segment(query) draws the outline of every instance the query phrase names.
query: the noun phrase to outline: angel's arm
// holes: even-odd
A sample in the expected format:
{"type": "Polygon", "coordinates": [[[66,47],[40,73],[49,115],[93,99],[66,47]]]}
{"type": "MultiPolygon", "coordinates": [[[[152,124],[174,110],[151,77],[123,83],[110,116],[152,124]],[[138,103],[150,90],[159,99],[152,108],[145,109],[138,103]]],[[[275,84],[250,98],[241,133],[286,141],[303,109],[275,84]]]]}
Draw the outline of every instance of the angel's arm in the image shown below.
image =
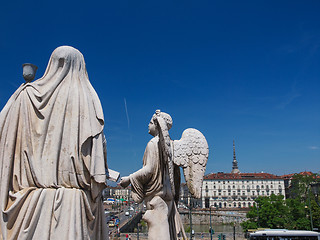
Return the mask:
{"type": "Polygon", "coordinates": [[[143,185],[148,182],[154,173],[156,168],[159,163],[156,162],[159,161],[158,157],[157,144],[153,141],[151,140],[148,144],[145,151],[143,158],[143,167],[137,171],[131,174],[127,177],[123,177],[120,183],[122,185],[121,186],[125,187],[129,185],[133,181],[138,182],[143,185]]]}

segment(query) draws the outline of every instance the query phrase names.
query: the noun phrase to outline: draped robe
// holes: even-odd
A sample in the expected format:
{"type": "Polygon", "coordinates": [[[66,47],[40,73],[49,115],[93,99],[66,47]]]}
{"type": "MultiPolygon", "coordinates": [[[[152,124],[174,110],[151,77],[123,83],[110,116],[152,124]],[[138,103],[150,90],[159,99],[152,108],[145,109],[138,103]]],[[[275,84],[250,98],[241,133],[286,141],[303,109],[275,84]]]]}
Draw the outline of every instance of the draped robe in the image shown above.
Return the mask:
{"type": "Polygon", "coordinates": [[[174,200],[174,195],[172,192],[169,176],[168,168],[166,164],[165,156],[160,146],[159,137],[156,136],[149,141],[145,150],[143,158],[143,167],[137,171],[129,175],[130,181],[132,188],[132,197],[134,201],[139,203],[144,200],[148,209],[143,217],[143,219],[147,221],[149,229],[148,238],[154,240],[174,240],[178,239],[178,234],[180,234],[183,239],[187,239],[183,227],[183,225],[174,200]]]}
{"type": "Polygon", "coordinates": [[[103,133],[104,121],[102,108],[98,96],[89,81],[83,56],[79,51],[71,47],[65,46],[56,49],[52,54],[43,77],[31,83],[22,84],[12,96],[0,113],[0,187],[1,235],[3,239],[106,239],[103,210],[100,191],[105,187],[106,175],[106,158],[103,145],[103,133]]]}

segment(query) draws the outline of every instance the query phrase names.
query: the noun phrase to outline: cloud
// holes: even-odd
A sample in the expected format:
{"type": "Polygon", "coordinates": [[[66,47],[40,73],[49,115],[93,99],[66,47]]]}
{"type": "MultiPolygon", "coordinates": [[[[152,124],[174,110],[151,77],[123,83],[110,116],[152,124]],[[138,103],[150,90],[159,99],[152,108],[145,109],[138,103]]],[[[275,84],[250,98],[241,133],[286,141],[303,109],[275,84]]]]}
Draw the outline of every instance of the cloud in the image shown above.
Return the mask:
{"type": "Polygon", "coordinates": [[[320,149],[320,147],[316,146],[309,146],[308,148],[312,150],[316,150],[320,149]]]}
{"type": "Polygon", "coordinates": [[[291,103],[297,98],[301,96],[301,94],[295,93],[290,93],[292,94],[288,94],[283,101],[284,102],[281,102],[278,106],[278,108],[283,109],[288,105],[291,103]]]}
{"type": "Polygon", "coordinates": [[[130,129],[130,123],[128,111],[127,106],[126,98],[124,98],[124,102],[126,115],[127,119],[128,129],[130,129]]]}
{"type": "Polygon", "coordinates": [[[301,95],[296,89],[297,81],[294,81],[291,87],[291,89],[283,98],[282,102],[279,104],[278,104],[277,108],[282,109],[283,109],[288,105],[292,103],[295,99],[301,96],[301,95]]]}

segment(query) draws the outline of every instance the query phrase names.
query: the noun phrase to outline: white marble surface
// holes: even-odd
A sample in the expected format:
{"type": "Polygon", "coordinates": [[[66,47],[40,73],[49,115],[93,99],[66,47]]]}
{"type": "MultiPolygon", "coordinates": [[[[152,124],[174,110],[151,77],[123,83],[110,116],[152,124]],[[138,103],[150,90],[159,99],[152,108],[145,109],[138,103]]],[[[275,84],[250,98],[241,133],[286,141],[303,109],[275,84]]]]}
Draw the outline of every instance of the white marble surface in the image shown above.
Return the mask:
{"type": "Polygon", "coordinates": [[[1,112],[0,117],[0,180],[1,234],[3,239],[107,239],[107,234],[105,230],[103,210],[100,193],[105,186],[106,176],[106,159],[104,155],[103,138],[104,119],[101,105],[98,96],[89,81],[83,56],[76,48],[64,46],[56,49],[52,54],[43,77],[33,82],[28,82],[21,85],[9,100],[1,112]]]}
{"type": "Polygon", "coordinates": [[[172,141],[169,135],[169,130],[172,126],[173,121],[169,114],[157,110],[150,121],[149,126],[149,132],[153,137],[147,145],[143,158],[143,167],[139,170],[131,174],[127,177],[123,177],[120,182],[121,186],[126,187],[131,183],[132,189],[132,196],[135,202],[139,202],[146,201],[147,210],[143,218],[148,223],[148,238],[154,240],[169,240],[181,238],[186,239],[186,235],[184,231],[182,222],[176,206],[179,198],[180,178],[180,165],[184,170],[185,178],[190,191],[193,196],[199,198],[201,195],[201,188],[204,174],[209,152],[207,142],[202,133],[195,129],[189,129],[185,130],[180,140],[172,141]]]}

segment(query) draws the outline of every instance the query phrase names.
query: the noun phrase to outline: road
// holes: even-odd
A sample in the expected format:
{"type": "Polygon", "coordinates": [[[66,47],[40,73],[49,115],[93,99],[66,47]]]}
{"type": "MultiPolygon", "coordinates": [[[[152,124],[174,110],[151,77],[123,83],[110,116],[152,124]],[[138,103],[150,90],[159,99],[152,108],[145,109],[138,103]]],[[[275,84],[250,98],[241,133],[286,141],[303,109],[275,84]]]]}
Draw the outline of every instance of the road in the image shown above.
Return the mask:
{"type": "Polygon", "coordinates": [[[119,229],[126,224],[129,220],[143,209],[143,205],[141,204],[131,204],[133,205],[125,206],[119,206],[119,207],[118,211],[112,212],[106,214],[106,218],[107,218],[112,215],[112,213],[114,213],[114,215],[118,217],[119,221],[118,228],[116,227],[111,227],[110,226],[109,231],[111,231],[111,235],[113,236],[118,233],[119,233],[119,229]],[[130,213],[128,214],[130,215],[126,215],[126,212],[130,213]]]}

